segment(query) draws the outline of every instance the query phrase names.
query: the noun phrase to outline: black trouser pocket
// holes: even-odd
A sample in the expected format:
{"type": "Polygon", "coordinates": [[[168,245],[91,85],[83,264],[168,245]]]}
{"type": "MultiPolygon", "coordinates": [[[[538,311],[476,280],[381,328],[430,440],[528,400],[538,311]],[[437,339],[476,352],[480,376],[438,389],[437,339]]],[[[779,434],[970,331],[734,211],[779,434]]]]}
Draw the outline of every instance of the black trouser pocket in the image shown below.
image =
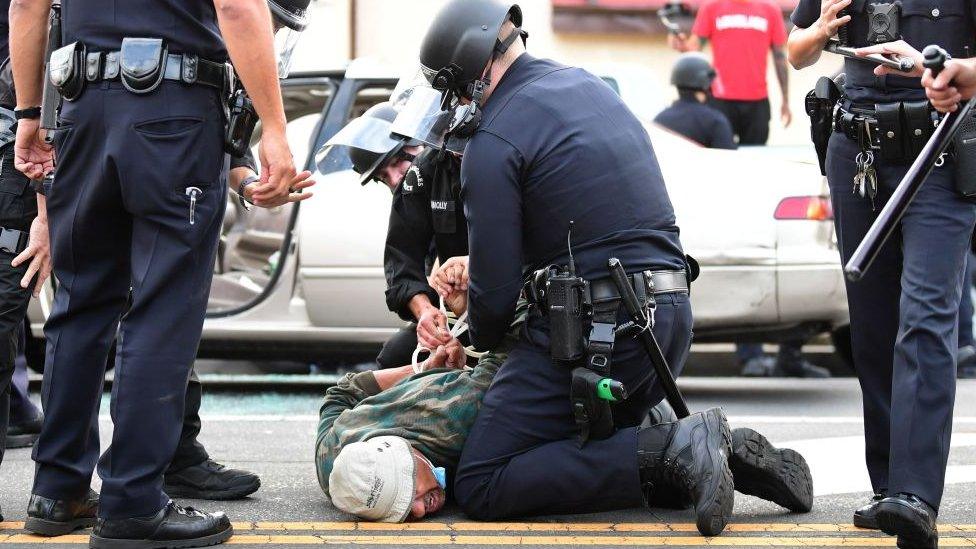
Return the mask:
{"type": "Polygon", "coordinates": [[[32,219],[36,216],[37,210],[35,194],[30,188],[30,180],[22,173],[14,167],[14,146],[11,144],[2,149],[0,157],[0,226],[8,229],[27,230],[32,219]]]}

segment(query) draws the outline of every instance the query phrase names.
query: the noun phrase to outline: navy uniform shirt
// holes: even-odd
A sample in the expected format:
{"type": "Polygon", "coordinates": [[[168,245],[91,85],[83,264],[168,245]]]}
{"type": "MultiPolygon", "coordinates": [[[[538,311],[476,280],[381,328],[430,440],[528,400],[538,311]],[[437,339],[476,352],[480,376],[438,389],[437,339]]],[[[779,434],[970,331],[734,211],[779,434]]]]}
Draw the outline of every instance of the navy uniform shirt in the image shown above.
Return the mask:
{"type": "Polygon", "coordinates": [[[683,269],[684,263],[674,212],[647,131],[609,86],[586,71],[523,54],[514,62],[485,104],[481,126],[466,147],[462,167],[462,199],[468,224],[470,256],[469,318],[472,341],[478,349],[489,349],[499,342],[512,322],[524,276],[548,264],[567,264],[567,231],[574,220],[573,248],[579,274],[587,279],[608,278],[607,259],[617,256],[631,272],[647,269],[683,269]]]}
{"type": "Polygon", "coordinates": [[[439,297],[427,283],[428,263],[432,241],[436,255],[441,263],[452,257],[468,255],[467,228],[460,202],[460,160],[454,155],[441,153],[434,149],[427,149],[417,157],[403,181],[394,192],[384,257],[384,266],[387,282],[386,300],[389,309],[405,320],[415,320],[408,306],[410,299],[417,294],[426,294],[435,305],[439,297]]]}
{"type": "MultiPolygon", "coordinates": [[[[974,49],[976,45],[976,3],[966,0],[900,0],[902,7],[902,15],[900,19],[900,32],[905,41],[920,51],[930,44],[936,44],[947,50],[953,57],[964,58],[976,56],[974,49]]],[[[845,59],[844,71],[846,75],[845,95],[854,102],[865,105],[903,101],[916,101],[927,100],[918,78],[909,78],[891,75],[880,77],[873,75],[873,64],[845,59]]],[[[851,45],[859,47],[868,45],[868,16],[866,11],[869,0],[854,0],[849,8],[853,20],[847,24],[851,45]]],[[[800,0],[790,19],[797,27],[808,28],[819,19],[821,8],[821,0],[800,0]]]]}
{"type": "Polygon", "coordinates": [[[123,37],[148,37],[165,39],[170,53],[181,53],[194,54],[209,60],[224,61],[228,57],[219,31],[213,0],[62,0],[62,25],[65,45],[79,40],[86,45],[89,51],[106,51],[119,50],[123,37]]]}
{"type": "Polygon", "coordinates": [[[670,130],[696,142],[708,148],[725,149],[735,149],[734,134],[728,119],[719,111],[692,98],[680,98],[654,118],[654,122],[661,125],[670,130]]]}

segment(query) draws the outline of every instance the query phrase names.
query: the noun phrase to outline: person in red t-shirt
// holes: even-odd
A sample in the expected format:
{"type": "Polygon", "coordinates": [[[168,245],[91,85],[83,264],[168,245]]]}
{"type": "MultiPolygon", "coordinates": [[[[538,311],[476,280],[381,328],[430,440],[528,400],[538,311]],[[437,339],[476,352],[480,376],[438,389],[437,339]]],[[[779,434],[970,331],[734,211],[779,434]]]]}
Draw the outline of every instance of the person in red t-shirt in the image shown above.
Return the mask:
{"type": "Polygon", "coordinates": [[[783,98],[780,114],[784,128],[790,124],[792,117],[788,104],[788,72],[784,49],[787,35],[781,8],[771,0],[706,0],[700,7],[690,36],[675,33],[668,38],[671,46],[679,51],[699,51],[706,41],[711,40],[715,67],[718,74],[712,88],[714,103],[729,119],[741,145],[761,145],[766,143],[769,132],[770,110],[766,80],[768,51],[772,51],[776,72],[783,98]]]}

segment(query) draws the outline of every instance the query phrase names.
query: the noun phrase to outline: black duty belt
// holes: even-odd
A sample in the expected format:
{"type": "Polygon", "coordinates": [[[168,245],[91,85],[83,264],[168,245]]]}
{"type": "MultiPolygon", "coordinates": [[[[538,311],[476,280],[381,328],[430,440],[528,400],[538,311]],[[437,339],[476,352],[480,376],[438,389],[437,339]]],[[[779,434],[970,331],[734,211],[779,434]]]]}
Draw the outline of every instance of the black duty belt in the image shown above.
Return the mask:
{"type": "MultiPolygon", "coordinates": [[[[689,287],[688,278],[685,270],[669,270],[667,271],[644,271],[630,275],[636,292],[641,300],[645,300],[647,292],[653,295],[672,293],[689,293],[689,287]]],[[[593,304],[621,299],[617,286],[610,277],[590,281],[590,296],[593,304]]]]}
{"type": "MultiPolygon", "coordinates": [[[[202,59],[195,55],[170,53],[166,57],[163,79],[190,84],[199,84],[223,90],[228,89],[233,73],[229,64],[202,59]]],[[[109,52],[90,52],[86,54],[85,71],[85,79],[90,83],[95,83],[101,81],[115,81],[120,79],[120,51],[111,51],[109,52]]]]}
{"type": "Polygon", "coordinates": [[[0,227],[0,251],[15,254],[19,254],[27,247],[28,241],[28,233],[24,231],[9,229],[0,227]]]}
{"type": "Polygon", "coordinates": [[[834,130],[857,142],[862,151],[876,150],[880,152],[883,159],[894,161],[903,161],[915,158],[932,134],[939,121],[939,115],[927,101],[914,101],[877,104],[872,107],[843,103],[837,108],[834,120],[834,130]]]}

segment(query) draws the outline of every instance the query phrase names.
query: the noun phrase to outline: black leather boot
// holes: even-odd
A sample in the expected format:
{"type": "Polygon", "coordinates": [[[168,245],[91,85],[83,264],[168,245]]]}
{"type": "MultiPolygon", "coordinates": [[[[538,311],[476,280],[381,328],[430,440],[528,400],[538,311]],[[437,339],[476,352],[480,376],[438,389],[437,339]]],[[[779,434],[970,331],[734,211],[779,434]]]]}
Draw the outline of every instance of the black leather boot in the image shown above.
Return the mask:
{"type": "Polygon", "coordinates": [[[696,524],[700,533],[707,536],[715,536],[723,531],[731,516],[734,500],[733,482],[727,458],[731,441],[731,435],[723,412],[716,408],[701,413],[697,413],[674,423],[666,423],[638,430],[638,456],[641,480],[647,496],[651,496],[655,490],[676,490],[694,504],[697,517],[696,524]]]}
{"type": "Polygon", "coordinates": [[[162,510],[150,516],[125,519],[99,519],[90,538],[90,547],[97,549],[154,549],[203,547],[221,544],[229,539],[233,534],[233,528],[228,518],[222,512],[210,513],[201,512],[189,507],[183,508],[170,501],[162,510]]]}
{"type": "Polygon", "coordinates": [[[934,549],[938,548],[937,512],[925,502],[913,494],[901,493],[884,499],[878,504],[877,515],[878,525],[884,533],[897,536],[897,546],[902,549],[934,549]]]}
{"type": "Polygon", "coordinates": [[[878,530],[877,512],[880,502],[888,496],[883,492],[874,495],[869,503],[855,511],[853,517],[853,525],[859,528],[878,530]]]}
{"type": "Polygon", "coordinates": [[[232,469],[208,459],[202,463],[174,472],[169,472],[165,475],[163,491],[172,497],[212,500],[230,500],[243,498],[257,491],[260,486],[260,480],[258,476],[248,471],[232,469]]]}
{"type": "Polygon", "coordinates": [[[23,448],[32,446],[39,436],[43,422],[43,415],[21,422],[9,424],[6,433],[4,442],[6,449],[23,448]]]}
{"type": "Polygon", "coordinates": [[[732,452],[729,458],[729,464],[734,479],[735,489],[743,494],[752,495],[777,504],[794,512],[808,513],[812,508],[813,502],[812,476],[808,465],[802,455],[790,449],[777,449],[760,433],[748,428],[740,428],[732,431],[732,452]]]}
{"type": "Polygon", "coordinates": [[[25,529],[35,534],[46,536],[59,536],[68,534],[75,530],[95,526],[99,498],[96,492],[89,490],[88,494],[83,498],[75,500],[54,500],[35,494],[30,497],[25,524],[25,529]]]}

